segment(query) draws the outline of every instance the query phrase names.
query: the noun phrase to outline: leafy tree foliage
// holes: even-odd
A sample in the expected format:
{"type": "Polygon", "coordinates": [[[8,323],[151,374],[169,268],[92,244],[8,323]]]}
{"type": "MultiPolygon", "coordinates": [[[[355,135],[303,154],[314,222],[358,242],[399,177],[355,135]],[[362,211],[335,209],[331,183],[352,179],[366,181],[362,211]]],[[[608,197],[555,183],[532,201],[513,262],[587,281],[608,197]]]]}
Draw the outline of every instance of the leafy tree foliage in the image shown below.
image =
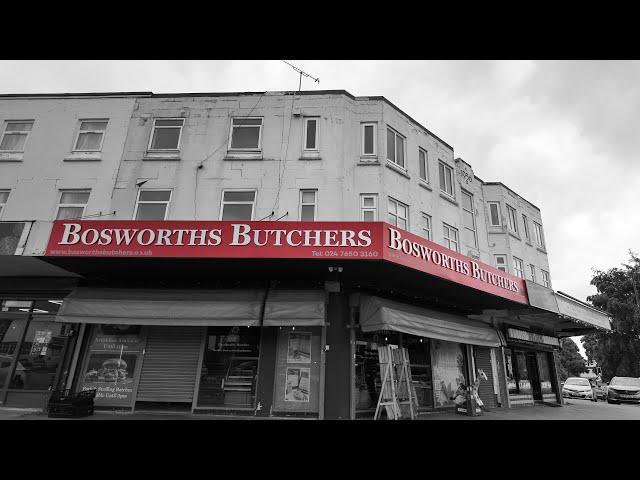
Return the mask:
{"type": "Polygon", "coordinates": [[[577,376],[581,373],[586,371],[584,358],[580,355],[578,347],[574,341],[570,338],[564,338],[560,340],[562,349],[560,350],[558,358],[559,362],[558,375],[561,382],[566,380],[568,377],[577,376]]]}
{"type": "Polygon", "coordinates": [[[595,361],[602,369],[603,380],[608,381],[614,376],[623,376],[640,377],[640,258],[630,250],[630,260],[628,264],[623,264],[623,268],[613,268],[606,271],[595,270],[591,283],[597,288],[598,293],[587,298],[593,305],[608,312],[612,318],[612,332],[598,332],[583,337],[582,341],[589,361],[595,361]]]}

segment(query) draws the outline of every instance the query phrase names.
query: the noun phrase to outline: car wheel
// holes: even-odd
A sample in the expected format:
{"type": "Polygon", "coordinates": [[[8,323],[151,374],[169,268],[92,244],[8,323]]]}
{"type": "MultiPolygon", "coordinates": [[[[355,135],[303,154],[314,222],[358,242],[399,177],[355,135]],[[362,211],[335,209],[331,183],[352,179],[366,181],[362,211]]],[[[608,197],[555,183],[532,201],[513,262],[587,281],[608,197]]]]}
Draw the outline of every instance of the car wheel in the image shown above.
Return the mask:
{"type": "Polygon", "coordinates": [[[609,404],[617,404],[620,402],[616,402],[608,399],[607,402],[609,404]]]}

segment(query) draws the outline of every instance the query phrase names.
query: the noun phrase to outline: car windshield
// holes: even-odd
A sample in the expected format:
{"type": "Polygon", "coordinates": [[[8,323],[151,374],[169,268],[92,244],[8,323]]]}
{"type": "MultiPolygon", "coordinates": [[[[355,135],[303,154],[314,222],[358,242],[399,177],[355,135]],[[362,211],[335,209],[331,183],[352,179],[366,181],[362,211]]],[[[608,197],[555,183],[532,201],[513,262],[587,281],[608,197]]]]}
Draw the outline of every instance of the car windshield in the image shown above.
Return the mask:
{"type": "Polygon", "coordinates": [[[640,378],[628,377],[615,377],[610,381],[610,386],[619,386],[623,385],[628,386],[640,387],[640,378]]]}
{"type": "Polygon", "coordinates": [[[583,378],[570,378],[566,380],[565,385],[575,385],[586,386],[590,386],[590,384],[588,380],[583,378]]]}

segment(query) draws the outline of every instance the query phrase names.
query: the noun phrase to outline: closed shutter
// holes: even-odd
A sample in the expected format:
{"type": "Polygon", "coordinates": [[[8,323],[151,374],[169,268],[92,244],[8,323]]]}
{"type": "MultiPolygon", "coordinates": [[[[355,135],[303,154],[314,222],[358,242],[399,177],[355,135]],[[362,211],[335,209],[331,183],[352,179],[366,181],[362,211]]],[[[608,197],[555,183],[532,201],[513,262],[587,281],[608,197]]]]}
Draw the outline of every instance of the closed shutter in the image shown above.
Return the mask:
{"type": "Polygon", "coordinates": [[[192,402],[194,392],[203,333],[203,329],[198,327],[167,327],[153,326],[148,329],[146,349],[137,394],[137,401],[172,402],[192,402]]]}
{"type": "Polygon", "coordinates": [[[491,357],[490,348],[475,346],[476,356],[476,368],[482,369],[486,375],[488,380],[481,380],[478,391],[479,396],[485,405],[490,408],[494,408],[497,407],[496,397],[494,391],[493,371],[491,363],[491,357]]]}

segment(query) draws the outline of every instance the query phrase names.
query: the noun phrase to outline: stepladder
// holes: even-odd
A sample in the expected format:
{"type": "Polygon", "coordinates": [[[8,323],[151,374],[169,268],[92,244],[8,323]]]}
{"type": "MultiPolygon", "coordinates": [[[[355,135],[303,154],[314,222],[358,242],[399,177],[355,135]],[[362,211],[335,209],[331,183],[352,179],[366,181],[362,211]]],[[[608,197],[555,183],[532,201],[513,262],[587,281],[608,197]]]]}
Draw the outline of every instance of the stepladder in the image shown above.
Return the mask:
{"type": "Polygon", "coordinates": [[[411,375],[408,352],[405,348],[399,348],[393,345],[378,346],[378,353],[382,385],[374,417],[375,420],[380,419],[384,407],[388,419],[397,420],[403,418],[415,419],[415,409],[414,404],[415,396],[411,382],[411,375]]]}

